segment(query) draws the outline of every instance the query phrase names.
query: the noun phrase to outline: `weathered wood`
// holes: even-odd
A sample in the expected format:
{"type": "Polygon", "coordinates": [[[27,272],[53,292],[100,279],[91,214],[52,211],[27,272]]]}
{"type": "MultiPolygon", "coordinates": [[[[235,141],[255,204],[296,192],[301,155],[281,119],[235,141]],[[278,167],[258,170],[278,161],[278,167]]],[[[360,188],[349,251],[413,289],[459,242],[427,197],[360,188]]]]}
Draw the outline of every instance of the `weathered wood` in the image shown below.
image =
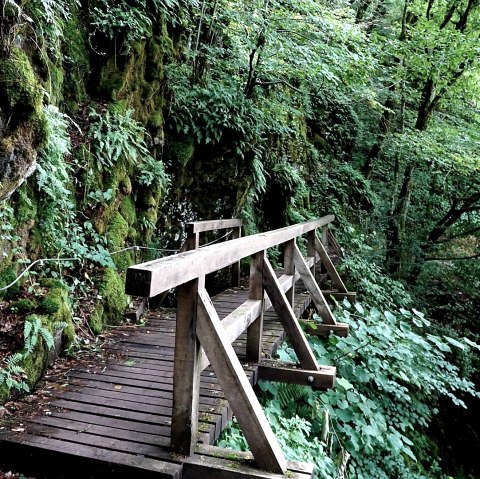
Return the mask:
{"type": "Polygon", "coordinates": [[[264,380],[303,385],[310,386],[320,389],[326,390],[333,387],[335,381],[336,369],[335,367],[327,366],[320,366],[318,371],[313,370],[309,370],[291,367],[267,365],[260,363],[258,370],[258,376],[259,380],[264,380]]]}
{"type": "Polygon", "coordinates": [[[262,344],[263,320],[263,313],[264,309],[263,304],[264,295],[263,286],[263,267],[265,252],[261,252],[257,253],[251,257],[249,291],[249,299],[262,302],[260,313],[256,319],[247,327],[247,338],[246,359],[250,362],[258,362],[261,360],[262,344]]]}
{"type": "MultiPolygon", "coordinates": [[[[238,262],[233,263],[231,269],[231,277],[232,275],[231,285],[232,287],[236,287],[240,286],[241,276],[240,261],[236,261],[238,262]]],[[[232,239],[237,239],[241,237],[241,230],[242,232],[241,222],[238,227],[234,228],[232,234],[232,239]]]]}
{"type": "Polygon", "coordinates": [[[248,256],[290,240],[294,238],[333,221],[334,217],[330,215],[320,219],[267,232],[235,239],[225,243],[211,245],[201,249],[159,259],[128,268],[126,282],[126,294],[151,297],[173,287],[230,265],[248,256]]]}
{"type": "Polygon", "coordinates": [[[255,458],[260,467],[271,472],[286,473],[287,463],[255,394],[229,341],[224,339],[224,330],[209,296],[205,290],[201,290],[198,294],[199,299],[198,304],[197,335],[204,349],[221,384],[225,395],[237,419],[255,458]]]}
{"type": "MultiPolygon", "coordinates": [[[[253,453],[245,451],[234,451],[230,449],[226,449],[215,446],[207,445],[198,445],[196,449],[196,455],[203,455],[207,457],[213,457],[250,462],[254,461],[253,453]]],[[[288,461],[288,470],[292,472],[303,473],[303,474],[312,475],[314,468],[313,464],[295,461],[288,461]]]]}
{"type": "Polygon", "coordinates": [[[302,367],[306,369],[311,369],[318,370],[318,365],[314,355],[291,307],[282,291],[280,284],[268,259],[265,256],[264,263],[264,272],[263,279],[265,289],[276,312],[280,321],[284,328],[286,333],[290,340],[302,367]]]}
{"type": "Polygon", "coordinates": [[[10,438],[9,442],[0,440],[0,448],[2,452],[0,456],[0,466],[9,465],[16,461],[17,467],[27,474],[35,475],[40,474],[50,477],[52,476],[52,464],[55,464],[54,471],[68,471],[68,478],[81,479],[90,477],[93,469],[99,477],[112,478],[136,476],[152,479],[180,479],[182,475],[182,465],[178,463],[165,462],[139,455],[119,452],[97,447],[66,442],[52,438],[29,435],[10,438]]]}
{"type": "Polygon", "coordinates": [[[173,390],[172,431],[171,435],[172,443],[172,450],[178,454],[189,455],[193,454],[197,439],[198,417],[198,407],[200,383],[200,366],[199,357],[201,350],[196,334],[197,305],[198,301],[198,278],[178,287],[175,347],[173,390]]]}
{"type": "Polygon", "coordinates": [[[343,293],[347,293],[348,291],[343,282],[331,260],[324,246],[317,236],[315,243],[315,246],[318,253],[322,262],[325,267],[328,274],[331,278],[333,283],[338,290],[343,293]]]}
{"type": "Polygon", "coordinates": [[[305,463],[290,461],[287,463],[288,469],[286,476],[262,471],[255,467],[255,461],[253,456],[250,452],[235,451],[211,446],[199,445],[193,458],[189,458],[184,464],[184,472],[183,479],[283,479],[286,477],[293,479],[311,479],[313,472],[313,465],[305,463]]]}
{"type": "Polygon", "coordinates": [[[242,226],[242,219],[222,219],[220,220],[213,220],[199,221],[186,223],[186,228],[187,232],[198,233],[222,229],[238,228],[242,226]]]}
{"type": "Polygon", "coordinates": [[[329,228],[328,224],[322,226],[322,239],[321,241],[323,246],[326,248],[328,247],[328,236],[329,228]]]}
{"type": "Polygon", "coordinates": [[[356,302],[356,297],[357,293],[355,292],[342,292],[327,290],[322,290],[322,292],[324,296],[327,300],[330,298],[334,299],[337,301],[341,301],[346,298],[349,302],[354,303],[356,302]]]}
{"type": "MultiPolygon", "coordinates": [[[[272,303],[269,297],[264,295],[263,298],[263,310],[261,300],[248,300],[242,304],[232,312],[227,315],[221,322],[225,332],[226,338],[232,343],[259,317],[262,311],[267,311],[272,307],[272,303]]],[[[291,288],[300,277],[297,271],[294,276],[282,275],[278,280],[281,290],[284,292],[291,288]]],[[[204,351],[202,352],[201,359],[201,371],[210,364],[204,351]]],[[[313,258],[307,259],[307,267],[313,262],[313,258]]]]}
{"type": "Polygon", "coordinates": [[[341,337],[347,337],[349,333],[349,325],[345,323],[329,324],[323,324],[317,323],[310,321],[305,321],[305,330],[308,334],[318,336],[328,336],[331,334],[341,337]]]}
{"type": "MultiPolygon", "coordinates": [[[[293,258],[293,252],[295,244],[295,239],[293,239],[283,244],[284,262],[284,274],[288,276],[295,276],[295,268],[293,258]]],[[[293,308],[294,302],[295,286],[293,281],[292,286],[285,293],[287,300],[293,308]]]]}
{"type": "MultiPolygon", "coordinates": [[[[316,258],[317,255],[315,247],[315,242],[316,234],[315,230],[313,230],[308,233],[307,234],[307,256],[310,257],[316,258]]],[[[309,268],[312,274],[314,278],[315,276],[316,260],[313,265],[309,268]]]]}
{"type": "Polygon", "coordinates": [[[336,321],[322,293],[302,255],[299,249],[295,245],[294,252],[294,263],[300,274],[300,276],[306,287],[317,309],[319,315],[326,324],[336,324],[336,321]]]}

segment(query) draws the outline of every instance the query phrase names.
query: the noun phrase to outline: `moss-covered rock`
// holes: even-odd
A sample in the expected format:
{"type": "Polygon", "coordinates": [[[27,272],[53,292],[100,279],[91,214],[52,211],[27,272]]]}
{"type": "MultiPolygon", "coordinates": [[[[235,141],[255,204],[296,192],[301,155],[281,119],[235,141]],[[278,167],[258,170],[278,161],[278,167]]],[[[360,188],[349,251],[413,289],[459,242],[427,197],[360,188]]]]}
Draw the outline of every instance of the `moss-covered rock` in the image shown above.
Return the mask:
{"type": "MultiPolygon", "coordinates": [[[[0,269],[0,288],[6,287],[14,281],[17,277],[15,269],[11,265],[0,269]]],[[[0,297],[8,300],[16,298],[20,292],[20,281],[11,286],[7,289],[0,292],[0,297]]]]}
{"type": "Polygon", "coordinates": [[[133,198],[130,196],[126,196],[122,201],[120,208],[120,213],[129,226],[134,225],[137,219],[135,204],[133,198]]]}
{"type": "Polygon", "coordinates": [[[14,313],[22,314],[27,313],[34,311],[37,307],[37,303],[28,298],[24,298],[12,302],[8,307],[8,311],[14,313]]]}
{"type": "Polygon", "coordinates": [[[182,167],[185,167],[187,164],[193,157],[195,153],[195,149],[194,138],[187,136],[175,141],[170,145],[169,152],[169,157],[175,162],[182,167]]]}
{"type": "Polygon", "coordinates": [[[113,268],[107,268],[99,285],[99,295],[102,301],[96,307],[92,315],[89,320],[89,325],[93,332],[97,334],[101,332],[106,324],[113,325],[120,324],[128,304],[128,299],[124,292],[124,282],[119,274],[113,268]]]}
{"type": "Polygon", "coordinates": [[[97,335],[101,333],[105,329],[104,307],[102,302],[98,302],[96,306],[88,321],[89,326],[92,332],[97,335]]]}
{"type": "Polygon", "coordinates": [[[31,115],[41,110],[41,105],[43,94],[42,89],[34,73],[30,60],[25,52],[19,48],[12,48],[11,58],[0,58],[0,91],[2,91],[0,98],[0,106],[5,110],[10,110],[15,116],[24,117],[24,115],[31,115]]]}
{"type": "MultiPolygon", "coordinates": [[[[107,228],[107,239],[110,250],[119,250],[125,246],[125,241],[129,232],[129,224],[118,211],[113,214],[107,228]]],[[[113,255],[112,257],[115,264],[119,269],[123,270],[132,264],[133,260],[132,256],[130,252],[123,252],[113,255]]]]}
{"type": "Polygon", "coordinates": [[[9,57],[0,59],[0,195],[0,199],[8,197],[35,169],[38,147],[46,138],[46,123],[42,108],[43,89],[35,75],[28,55],[20,48],[14,46],[9,57]]]}
{"type": "Polygon", "coordinates": [[[45,284],[50,286],[50,288],[40,304],[40,309],[47,315],[50,329],[54,330],[55,324],[62,323],[64,324],[62,335],[62,350],[65,350],[69,348],[73,342],[75,337],[75,329],[73,319],[73,314],[68,290],[62,282],[57,280],[51,280],[45,284]]]}

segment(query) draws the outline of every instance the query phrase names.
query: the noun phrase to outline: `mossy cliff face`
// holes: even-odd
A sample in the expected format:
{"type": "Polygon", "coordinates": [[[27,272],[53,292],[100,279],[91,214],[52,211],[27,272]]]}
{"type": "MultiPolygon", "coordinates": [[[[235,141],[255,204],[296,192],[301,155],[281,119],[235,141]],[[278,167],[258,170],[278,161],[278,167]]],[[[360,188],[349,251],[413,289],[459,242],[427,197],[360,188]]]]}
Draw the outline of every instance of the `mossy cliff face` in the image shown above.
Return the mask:
{"type": "Polygon", "coordinates": [[[32,174],[35,169],[38,148],[44,139],[45,134],[45,123],[42,111],[42,102],[43,90],[33,70],[30,59],[24,51],[19,48],[15,47],[7,58],[0,58],[0,196],[0,200],[6,198],[22,184],[25,179],[32,174]]]}

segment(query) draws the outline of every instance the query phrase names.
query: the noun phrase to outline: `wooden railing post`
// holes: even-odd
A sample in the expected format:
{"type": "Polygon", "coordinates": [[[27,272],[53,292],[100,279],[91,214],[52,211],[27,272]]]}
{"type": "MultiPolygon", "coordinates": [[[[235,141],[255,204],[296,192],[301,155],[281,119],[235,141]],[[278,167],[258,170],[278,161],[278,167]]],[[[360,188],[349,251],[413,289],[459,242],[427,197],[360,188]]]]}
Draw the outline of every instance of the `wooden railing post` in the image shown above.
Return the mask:
{"type": "Polygon", "coordinates": [[[177,292],[177,308],[175,342],[173,388],[173,404],[171,430],[171,440],[172,450],[176,453],[188,456],[193,454],[197,440],[199,391],[200,385],[200,363],[199,359],[202,351],[196,333],[197,310],[198,300],[198,279],[194,279],[179,286],[177,292]]]}
{"type": "Polygon", "coordinates": [[[328,237],[329,225],[327,224],[322,227],[322,243],[325,248],[329,247],[328,246],[328,237]]]}
{"type": "MultiPolygon", "coordinates": [[[[232,287],[236,287],[240,286],[240,261],[237,261],[232,265],[231,270],[231,277],[232,275],[231,285],[232,287]]],[[[232,239],[236,239],[241,237],[241,224],[240,226],[233,228],[232,237],[232,239]]]]}
{"type": "MultiPolygon", "coordinates": [[[[284,260],[284,275],[295,275],[295,268],[293,258],[293,254],[295,243],[295,238],[283,244],[284,260]]],[[[287,290],[285,294],[288,301],[293,308],[294,304],[295,288],[295,284],[293,284],[291,288],[287,290]]]]}
{"type": "MultiPolygon", "coordinates": [[[[186,228],[187,230],[187,237],[185,243],[185,251],[196,250],[199,248],[199,232],[193,232],[193,223],[188,223],[186,228]]],[[[203,289],[205,286],[205,275],[200,275],[199,280],[198,289],[203,289]]]]}
{"type": "Polygon", "coordinates": [[[261,313],[260,314],[247,329],[246,358],[248,362],[253,362],[257,363],[261,361],[263,324],[263,308],[264,293],[263,286],[263,276],[264,258],[265,252],[261,251],[251,256],[249,291],[249,300],[261,300],[262,302],[261,313]]]}
{"type": "MultiPolygon", "coordinates": [[[[316,258],[315,239],[316,237],[315,230],[313,230],[308,233],[307,234],[307,256],[316,258]]],[[[314,261],[312,266],[311,266],[310,270],[313,276],[315,277],[315,265],[316,261],[314,261]]]]}

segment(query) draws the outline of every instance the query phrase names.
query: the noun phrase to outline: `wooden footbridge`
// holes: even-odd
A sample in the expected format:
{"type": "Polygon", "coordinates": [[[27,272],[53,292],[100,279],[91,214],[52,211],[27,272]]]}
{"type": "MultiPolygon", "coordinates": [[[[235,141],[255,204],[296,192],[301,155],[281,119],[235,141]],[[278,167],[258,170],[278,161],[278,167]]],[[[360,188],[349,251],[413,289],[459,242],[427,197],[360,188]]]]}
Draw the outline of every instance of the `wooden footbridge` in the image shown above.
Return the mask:
{"type": "Polygon", "coordinates": [[[104,361],[93,360],[57,377],[53,373],[42,390],[49,394],[28,417],[16,418],[0,431],[0,465],[41,472],[48,477],[102,477],[135,473],[135,477],[221,479],[292,477],[302,479],[312,476],[312,465],[287,461],[271,429],[252,387],[261,379],[302,384],[325,390],[334,386],[335,368],[318,364],[297,319],[312,301],[322,321],[309,330],[316,335],[348,335],[348,325],[337,323],[315,277],[315,265],[319,262],[333,284],[332,296],[350,296],[328,255],[329,243],[335,242],[328,229],[332,215],[320,219],[260,234],[241,237],[238,219],[188,223],[186,252],[130,267],[126,273],[126,292],[130,295],[154,299],[175,287],[177,296],[177,315],[148,311],[146,324],[140,327],[124,326],[116,330],[104,361]],[[240,453],[211,446],[234,414],[249,444],[251,453],[240,453]],[[211,299],[205,288],[205,276],[231,266],[234,286],[211,299]],[[219,229],[233,229],[234,239],[199,249],[199,233],[219,229]],[[286,336],[297,354],[298,364],[282,364],[270,359],[286,336]],[[283,271],[275,271],[267,256],[267,249],[278,246],[283,247],[283,271]],[[250,275],[248,288],[240,288],[240,260],[250,257],[250,275]],[[296,239],[306,235],[306,258],[301,252],[296,239]],[[315,233],[321,228],[321,238],[315,233]]]}

